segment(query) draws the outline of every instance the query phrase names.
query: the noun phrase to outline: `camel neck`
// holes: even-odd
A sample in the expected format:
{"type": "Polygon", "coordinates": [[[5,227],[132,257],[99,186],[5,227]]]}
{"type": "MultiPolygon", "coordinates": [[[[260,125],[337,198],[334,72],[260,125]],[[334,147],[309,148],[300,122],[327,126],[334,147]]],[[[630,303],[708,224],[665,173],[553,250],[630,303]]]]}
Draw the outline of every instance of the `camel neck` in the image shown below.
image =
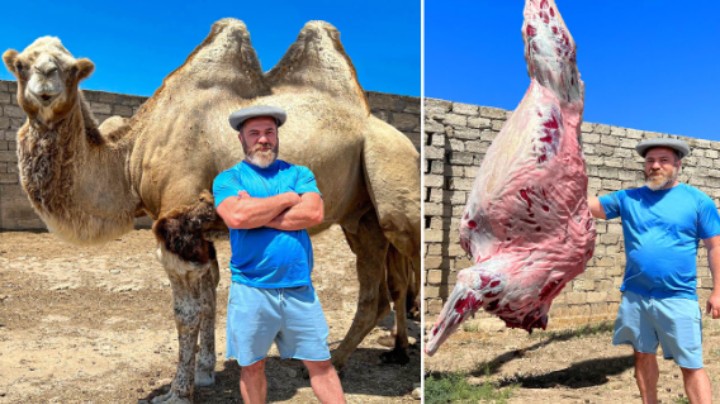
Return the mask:
{"type": "Polygon", "coordinates": [[[96,242],[117,236],[131,228],[137,202],[132,195],[124,166],[127,149],[108,146],[100,134],[92,116],[84,116],[80,100],[67,115],[51,124],[42,124],[29,119],[18,133],[18,151],[21,183],[35,209],[49,228],[66,240],[80,242],[96,242]]]}

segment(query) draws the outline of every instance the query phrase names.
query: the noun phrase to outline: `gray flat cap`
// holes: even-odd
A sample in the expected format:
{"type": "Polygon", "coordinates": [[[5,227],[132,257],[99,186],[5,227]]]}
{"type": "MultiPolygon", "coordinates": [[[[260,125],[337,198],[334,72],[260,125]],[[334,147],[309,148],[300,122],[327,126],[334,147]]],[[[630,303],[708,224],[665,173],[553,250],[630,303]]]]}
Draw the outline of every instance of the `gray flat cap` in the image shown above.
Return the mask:
{"type": "Polygon", "coordinates": [[[229,123],[234,129],[239,131],[245,121],[252,118],[261,117],[270,117],[276,120],[278,127],[282,125],[286,120],[287,116],[285,111],[283,109],[273,106],[257,105],[237,110],[230,114],[229,119],[229,123]]]}
{"type": "Polygon", "coordinates": [[[666,138],[655,138],[644,140],[638,143],[635,148],[638,153],[644,158],[649,149],[656,147],[664,147],[672,149],[676,151],[681,159],[688,155],[690,151],[688,144],[682,140],[666,138]]]}

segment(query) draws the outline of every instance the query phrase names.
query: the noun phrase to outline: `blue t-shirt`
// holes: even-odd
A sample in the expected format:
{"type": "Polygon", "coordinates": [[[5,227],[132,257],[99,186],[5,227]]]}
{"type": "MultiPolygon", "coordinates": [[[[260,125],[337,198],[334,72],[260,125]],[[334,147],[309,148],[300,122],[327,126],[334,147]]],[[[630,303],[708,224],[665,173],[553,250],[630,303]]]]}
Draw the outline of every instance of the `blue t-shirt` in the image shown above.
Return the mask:
{"type": "Polygon", "coordinates": [[[720,234],[720,217],[714,203],[706,194],[691,186],[682,183],[667,190],[653,191],[646,187],[628,190],[621,190],[599,198],[608,219],[621,216],[627,261],[621,291],[628,290],[644,296],[658,298],[685,298],[697,300],[696,287],[696,258],[699,241],[720,234]]]}
{"type": "MultiPolygon", "coordinates": [[[[250,229],[230,229],[231,256],[230,265],[232,281],[260,288],[285,288],[311,285],[310,275],[313,265],[313,253],[310,239],[306,230],[287,231],[264,227],[250,229]]],[[[306,167],[293,165],[278,159],[265,169],[244,161],[221,173],[214,179],[213,192],[216,208],[228,197],[237,196],[240,191],[246,191],[251,197],[264,198],[291,191],[300,195],[309,192],[319,193],[313,173],[306,167]]]]}

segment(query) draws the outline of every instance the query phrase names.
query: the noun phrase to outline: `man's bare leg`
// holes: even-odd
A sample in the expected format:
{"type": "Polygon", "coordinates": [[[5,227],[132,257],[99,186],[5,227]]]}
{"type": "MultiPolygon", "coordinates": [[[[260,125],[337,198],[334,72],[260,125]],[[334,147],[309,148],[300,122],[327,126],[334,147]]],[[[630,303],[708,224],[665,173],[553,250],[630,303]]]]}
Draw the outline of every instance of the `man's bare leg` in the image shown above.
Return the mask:
{"type": "Polygon", "coordinates": [[[711,394],[711,386],[709,378],[704,368],[696,369],[690,369],[681,367],[681,369],[683,376],[685,391],[689,399],[692,404],[698,404],[711,403],[712,399],[711,394]]]}
{"type": "Polygon", "coordinates": [[[241,370],[240,383],[240,389],[244,404],[262,404],[266,403],[267,391],[267,381],[265,373],[265,365],[266,359],[263,359],[249,366],[243,366],[241,370]]]}
{"type": "Polygon", "coordinates": [[[635,377],[642,399],[643,404],[657,404],[657,386],[659,375],[658,365],[657,361],[656,354],[644,353],[634,351],[635,367],[635,377]]]}
{"type": "Polygon", "coordinates": [[[338,403],[340,404],[345,403],[342,387],[337,373],[330,360],[324,361],[303,361],[309,373],[312,388],[316,396],[321,403],[338,403]]]}

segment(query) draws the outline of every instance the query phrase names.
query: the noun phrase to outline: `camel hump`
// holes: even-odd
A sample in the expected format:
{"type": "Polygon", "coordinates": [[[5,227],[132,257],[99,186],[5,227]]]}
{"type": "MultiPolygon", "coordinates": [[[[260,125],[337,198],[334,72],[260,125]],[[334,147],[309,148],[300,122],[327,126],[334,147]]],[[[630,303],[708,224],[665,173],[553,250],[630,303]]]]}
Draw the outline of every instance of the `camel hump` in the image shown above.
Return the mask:
{"type": "Polygon", "coordinates": [[[197,46],[182,65],[168,76],[165,83],[174,76],[180,76],[182,80],[192,82],[203,88],[210,86],[226,86],[235,90],[242,98],[250,98],[269,94],[270,90],[266,83],[259,60],[251,42],[249,32],[244,22],[233,18],[225,18],[215,22],[212,26],[211,31],[201,44],[197,46]]]}
{"type": "Polygon", "coordinates": [[[303,28],[297,38],[277,65],[267,73],[266,77],[273,87],[285,85],[303,87],[309,86],[344,98],[350,97],[355,101],[360,103],[369,111],[368,103],[365,94],[358,81],[356,71],[340,40],[340,33],[334,26],[324,21],[309,21],[303,28]]]}
{"type": "MultiPolygon", "coordinates": [[[[205,39],[193,52],[188,58],[188,62],[198,65],[200,69],[205,69],[214,64],[223,64],[238,68],[242,73],[261,77],[263,73],[259,60],[251,42],[250,34],[244,22],[233,18],[225,18],[215,22],[212,26],[210,34],[205,39]]],[[[212,71],[208,74],[217,74],[212,71]]]]}

